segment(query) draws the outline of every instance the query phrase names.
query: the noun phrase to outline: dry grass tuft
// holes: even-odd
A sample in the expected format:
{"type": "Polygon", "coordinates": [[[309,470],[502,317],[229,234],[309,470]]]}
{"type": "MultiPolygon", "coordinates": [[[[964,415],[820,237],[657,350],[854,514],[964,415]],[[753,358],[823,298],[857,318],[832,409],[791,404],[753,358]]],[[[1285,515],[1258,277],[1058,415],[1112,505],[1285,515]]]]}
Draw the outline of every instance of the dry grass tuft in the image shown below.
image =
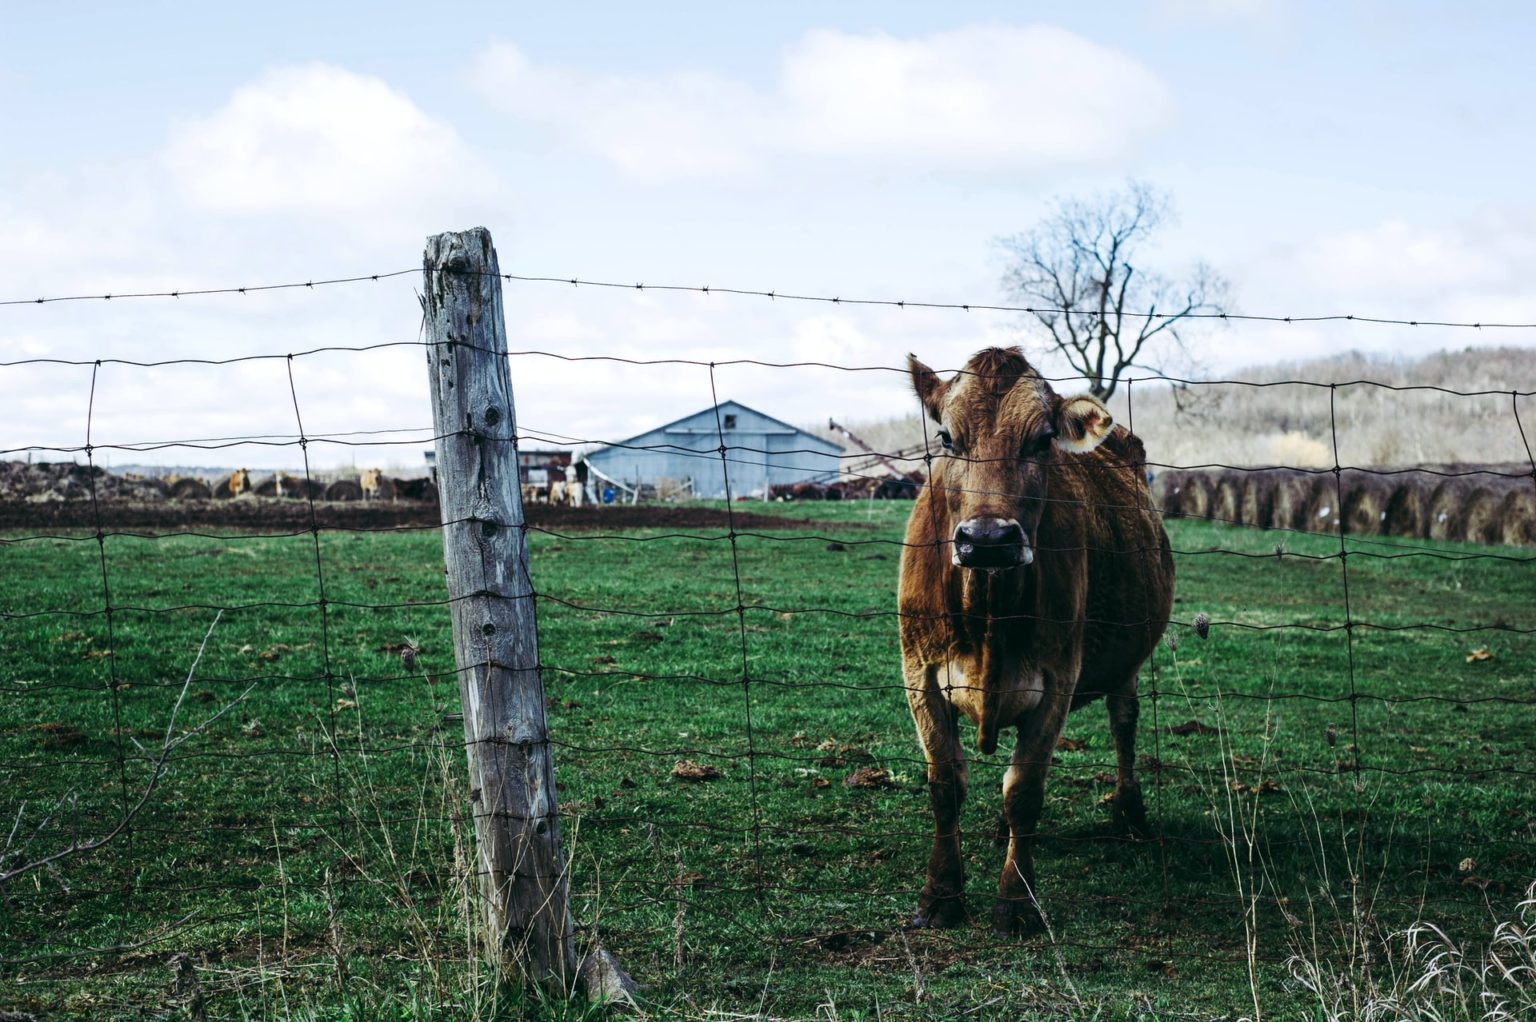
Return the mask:
{"type": "Polygon", "coordinates": [[[1379,964],[1355,974],[1343,974],[1315,956],[1293,954],[1286,962],[1290,975],[1316,998],[1324,1022],[1395,1022],[1407,1019],[1443,1022],[1518,1022],[1536,1017],[1536,885],[1531,884],[1509,920],[1496,924],[1485,947],[1470,949],[1458,945],[1434,923],[1420,922],[1389,937],[1379,964]]]}

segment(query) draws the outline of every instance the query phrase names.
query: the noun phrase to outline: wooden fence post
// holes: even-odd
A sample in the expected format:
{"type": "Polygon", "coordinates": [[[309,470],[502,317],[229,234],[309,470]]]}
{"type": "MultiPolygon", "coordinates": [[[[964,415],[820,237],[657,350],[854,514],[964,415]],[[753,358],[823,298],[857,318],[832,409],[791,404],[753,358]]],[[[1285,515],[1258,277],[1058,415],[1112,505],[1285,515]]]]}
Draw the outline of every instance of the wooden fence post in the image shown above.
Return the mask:
{"type": "Polygon", "coordinates": [[[507,967],[546,987],[570,989],[577,973],[551,750],[549,746],[517,462],[515,409],[508,362],[498,263],[488,230],[478,229],[430,237],[424,255],[424,307],[444,548],[476,834],[476,863],[488,942],[507,967]]]}

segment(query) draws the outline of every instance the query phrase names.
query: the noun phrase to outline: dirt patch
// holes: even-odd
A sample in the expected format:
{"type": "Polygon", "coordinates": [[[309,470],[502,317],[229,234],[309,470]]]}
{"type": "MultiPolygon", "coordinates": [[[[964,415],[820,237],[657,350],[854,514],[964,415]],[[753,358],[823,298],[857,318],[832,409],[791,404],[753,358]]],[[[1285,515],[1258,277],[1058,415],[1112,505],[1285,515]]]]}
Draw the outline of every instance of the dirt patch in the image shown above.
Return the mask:
{"type": "MultiPolygon", "coordinates": [[[[729,513],[723,509],[682,504],[670,504],[571,508],[554,505],[530,504],[524,508],[530,526],[551,531],[574,530],[621,530],[643,528],[676,529],[680,530],[699,529],[725,532],[733,527],[737,533],[768,530],[813,530],[827,527],[826,523],[798,520],[736,509],[729,513]]],[[[837,528],[848,528],[840,523],[837,528]]]]}
{"type": "MultiPolygon", "coordinates": [[[[193,531],[208,528],[303,532],[315,524],[327,529],[372,530],[437,527],[441,516],[434,502],[314,502],[312,519],[310,502],[302,500],[247,498],[221,501],[116,501],[64,500],[43,502],[0,500],[0,529],[33,532],[67,529],[151,529],[157,532],[193,531]]],[[[575,508],[530,503],[525,510],[530,527],[551,531],[656,529],[728,531],[803,530],[821,528],[821,523],[795,520],[746,511],[684,505],[652,505],[575,508]]]]}

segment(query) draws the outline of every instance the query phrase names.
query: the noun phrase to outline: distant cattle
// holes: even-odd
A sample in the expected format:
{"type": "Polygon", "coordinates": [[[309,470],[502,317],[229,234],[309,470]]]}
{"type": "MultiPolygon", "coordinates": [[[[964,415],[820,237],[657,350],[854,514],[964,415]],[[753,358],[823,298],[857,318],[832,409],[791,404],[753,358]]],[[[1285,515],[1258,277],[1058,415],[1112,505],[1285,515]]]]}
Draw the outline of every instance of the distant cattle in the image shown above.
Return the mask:
{"type": "Polygon", "coordinates": [[[957,723],[962,715],[976,725],[980,751],[993,753],[1004,727],[1018,730],[1003,784],[1004,816],[998,832],[1008,843],[992,924],[1000,935],[1035,930],[1043,925],[1030,848],[1044,801],[1046,775],[1070,709],[1104,696],[1117,758],[1116,788],[1109,804],[1116,829],[1139,836],[1145,833],[1144,805],[1135,769],[1138,670],[1157,644],[1171,611],[1174,572],[1169,543],[1146,486],[1142,441],[1118,426],[1100,402],[1088,396],[1061,398],[1014,348],[992,348],[973,356],[959,375],[945,382],[913,356],[909,364],[913,386],[945,449],[909,516],[899,584],[901,646],[906,695],[925,756],[935,835],[915,920],[919,926],[957,926],[966,918],[958,815],[969,781],[957,723]]]}
{"type": "Polygon", "coordinates": [[[420,478],[391,480],[397,496],[402,499],[435,502],[438,498],[438,488],[431,478],[420,478]]]}
{"type": "Polygon", "coordinates": [[[383,499],[392,499],[394,495],[392,481],[383,475],[380,468],[371,468],[364,471],[361,476],[360,483],[363,499],[369,501],[383,499]]]}
{"type": "Polygon", "coordinates": [[[292,475],[285,472],[279,471],[257,485],[254,492],[259,496],[280,498],[319,499],[323,497],[325,489],[324,485],[315,480],[292,475]]]}
{"type": "Polygon", "coordinates": [[[248,469],[242,468],[236,470],[216,484],[213,489],[212,494],[215,498],[222,499],[237,497],[243,494],[249,494],[252,490],[248,469]]]}
{"type": "Polygon", "coordinates": [[[770,488],[769,497],[775,500],[842,500],[845,492],[840,485],[805,481],[795,483],[775,484],[770,488]]]}
{"type": "Polygon", "coordinates": [[[873,491],[874,499],[893,500],[910,500],[916,498],[921,488],[921,484],[910,479],[887,478],[880,481],[873,491]]]}

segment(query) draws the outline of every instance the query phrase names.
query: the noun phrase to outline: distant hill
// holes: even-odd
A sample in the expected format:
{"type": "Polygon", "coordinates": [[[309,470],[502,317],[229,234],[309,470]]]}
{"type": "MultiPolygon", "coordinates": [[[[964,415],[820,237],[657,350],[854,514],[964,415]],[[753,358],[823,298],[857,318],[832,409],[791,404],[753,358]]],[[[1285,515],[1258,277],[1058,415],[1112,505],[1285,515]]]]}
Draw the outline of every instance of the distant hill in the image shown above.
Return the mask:
{"type": "MultiPolygon", "coordinates": [[[[1511,391],[1536,391],[1536,349],[1505,347],[1444,351],[1417,358],[1350,352],[1322,359],[1279,362],[1225,374],[1222,381],[1177,388],[1161,382],[1122,387],[1110,404],[1118,422],[1130,425],[1145,440],[1150,459],[1157,464],[1320,467],[1334,465],[1336,436],[1338,464],[1387,468],[1450,463],[1527,463],[1531,460],[1520,429],[1536,448],[1536,397],[1520,398],[1518,424],[1511,391]],[[1463,397],[1436,390],[1397,390],[1416,387],[1491,394],[1463,397]]],[[[874,447],[885,452],[921,449],[926,428],[915,413],[888,419],[845,424],[874,447]]],[[[804,428],[842,443],[841,437],[823,427],[804,428]]],[[[1070,393],[1070,385],[1057,384],[1059,392],[1070,393]]]]}

